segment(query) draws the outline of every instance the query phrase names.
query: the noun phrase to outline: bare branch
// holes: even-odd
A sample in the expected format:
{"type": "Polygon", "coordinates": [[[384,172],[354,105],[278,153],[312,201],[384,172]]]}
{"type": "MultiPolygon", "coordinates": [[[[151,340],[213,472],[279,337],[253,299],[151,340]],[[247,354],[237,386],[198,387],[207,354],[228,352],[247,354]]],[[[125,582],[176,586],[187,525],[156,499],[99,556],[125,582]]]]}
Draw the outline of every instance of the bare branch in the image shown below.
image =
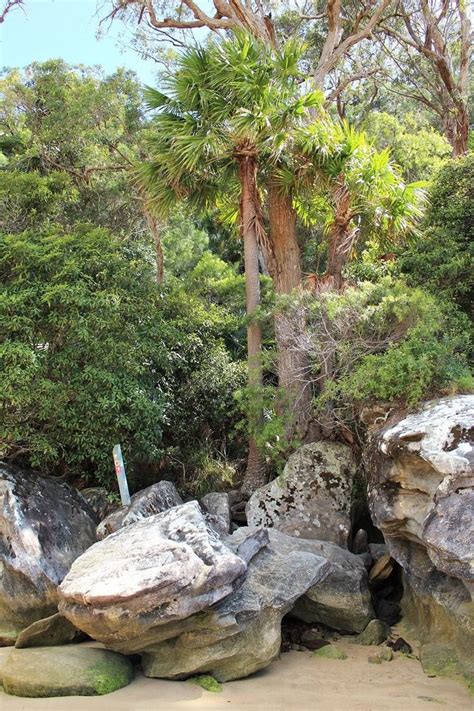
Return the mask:
{"type": "Polygon", "coordinates": [[[4,6],[4,8],[0,15],[0,23],[4,22],[8,13],[15,7],[19,7],[23,8],[24,0],[7,0],[4,6]]]}
{"type": "Polygon", "coordinates": [[[322,87],[327,74],[335,67],[338,62],[352,47],[370,36],[387,9],[395,0],[381,0],[366,23],[362,26],[362,21],[366,16],[365,11],[358,14],[354,22],[351,33],[343,39],[342,19],[341,14],[341,0],[328,0],[327,8],[328,32],[314,76],[315,82],[318,86],[322,87]]]}

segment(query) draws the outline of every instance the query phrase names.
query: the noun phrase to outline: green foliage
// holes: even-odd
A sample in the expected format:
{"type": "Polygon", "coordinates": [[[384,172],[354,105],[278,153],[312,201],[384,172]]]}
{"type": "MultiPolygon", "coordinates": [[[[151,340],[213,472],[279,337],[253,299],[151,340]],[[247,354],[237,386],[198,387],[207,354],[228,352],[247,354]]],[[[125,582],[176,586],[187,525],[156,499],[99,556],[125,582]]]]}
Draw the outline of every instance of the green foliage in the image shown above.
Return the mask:
{"type": "Polygon", "coordinates": [[[401,253],[399,259],[399,267],[410,285],[419,285],[446,299],[452,300],[468,313],[472,313],[472,297],[474,285],[474,272],[472,267],[474,260],[474,152],[462,158],[449,161],[438,174],[432,186],[424,228],[421,235],[416,239],[407,251],[401,253]]]}
{"type": "Polygon", "coordinates": [[[364,123],[364,129],[378,150],[389,149],[392,159],[401,167],[405,180],[410,181],[429,180],[451,156],[452,149],[446,138],[429,126],[426,120],[420,120],[419,114],[407,113],[401,120],[388,113],[375,111],[370,113],[364,123]]]}
{"type": "Polygon", "coordinates": [[[162,244],[164,255],[164,271],[165,275],[183,276],[189,273],[197,264],[204,253],[209,249],[209,237],[206,231],[198,228],[191,218],[181,210],[177,210],[170,218],[163,232],[162,244]]]}
{"type": "MultiPolygon", "coordinates": [[[[32,218],[36,220],[35,210],[41,207],[45,190],[55,194],[60,187],[54,184],[61,172],[64,183],[68,179],[75,198],[65,194],[63,203],[48,201],[56,221],[68,229],[75,220],[87,221],[111,229],[115,234],[130,237],[141,235],[146,228],[138,195],[130,189],[129,168],[138,157],[144,129],[141,87],[133,73],[121,69],[106,78],[98,68],[72,67],[59,60],[51,60],[41,63],[34,63],[23,71],[11,70],[0,74],[0,93],[3,99],[0,108],[0,167],[4,172],[20,174],[7,187],[14,191],[20,188],[21,174],[33,174],[30,184],[23,178],[27,191],[22,204],[22,227],[14,226],[16,232],[34,224],[25,224],[26,212],[31,200],[32,218]],[[44,179],[49,175],[53,179],[50,185],[44,179]]],[[[7,214],[8,223],[1,228],[9,232],[14,219],[7,214]]]]}
{"type": "Polygon", "coordinates": [[[315,401],[316,414],[325,419],[329,418],[333,427],[352,422],[358,409],[368,403],[379,400],[411,406],[428,397],[473,388],[473,381],[466,363],[470,348],[468,321],[451,307],[418,288],[410,288],[402,281],[386,277],[375,284],[367,282],[340,292],[327,292],[319,294],[317,299],[309,301],[306,308],[308,353],[313,369],[313,380],[319,385],[320,393],[315,401]]]}
{"type": "Polygon", "coordinates": [[[293,430],[292,426],[292,417],[289,405],[282,390],[276,388],[272,385],[265,385],[259,388],[249,386],[243,387],[235,392],[235,400],[239,410],[247,415],[246,419],[241,421],[238,425],[238,429],[253,437],[268,466],[277,474],[281,473],[290,453],[302,444],[295,438],[289,439],[288,432],[293,430]]]}
{"type": "Polygon", "coordinates": [[[3,367],[2,381],[3,415],[2,449],[4,455],[17,457],[42,470],[108,483],[113,474],[110,462],[112,445],[120,441],[132,468],[140,460],[156,459],[160,452],[160,425],[163,417],[164,401],[153,371],[158,368],[166,369],[169,355],[160,345],[166,326],[157,315],[157,293],[152,271],[140,255],[126,248],[102,229],[77,226],[74,232],[66,234],[57,229],[0,236],[0,271],[2,279],[3,367]]]}
{"type": "Polygon", "coordinates": [[[162,90],[148,89],[145,97],[150,108],[157,111],[147,142],[151,157],[138,171],[140,181],[145,186],[155,210],[167,215],[179,200],[185,200],[193,206],[206,209],[219,204],[223,212],[236,212],[239,200],[236,153],[244,147],[257,151],[261,171],[268,173],[280,159],[291,137],[289,129],[308,120],[310,110],[321,106],[323,96],[318,92],[301,92],[302,71],[298,65],[302,50],[297,42],[290,41],[277,51],[245,33],[237,33],[235,37],[186,50],[182,55],[174,72],[166,72],[162,79],[162,90]]]}
{"type": "Polygon", "coordinates": [[[305,225],[318,225],[324,227],[324,233],[330,233],[332,229],[343,229],[346,243],[338,246],[348,254],[355,253],[355,246],[370,239],[385,249],[416,232],[424,201],[424,184],[419,182],[405,183],[398,168],[391,160],[388,149],[376,151],[363,132],[359,132],[345,122],[341,123],[331,122],[323,118],[302,128],[295,138],[297,146],[294,170],[281,173],[282,185],[293,186],[296,197],[295,203],[300,217],[305,225]]]}
{"type": "Polygon", "coordinates": [[[51,173],[47,176],[42,176],[36,171],[29,173],[0,171],[0,230],[6,233],[20,232],[37,226],[49,224],[59,221],[65,209],[75,204],[78,199],[78,192],[74,187],[70,178],[66,173],[57,171],[51,173]]]}
{"type": "Polygon", "coordinates": [[[111,485],[113,478],[111,447],[119,441],[122,445],[133,486],[142,486],[147,472],[155,472],[159,460],[170,461],[170,471],[190,485],[194,480],[198,489],[218,488],[231,481],[235,473],[223,456],[233,454],[231,431],[240,417],[232,393],[244,384],[246,370],[239,358],[244,355],[244,344],[236,340],[243,314],[242,278],[214,255],[206,255],[207,264],[211,258],[215,267],[207,270],[207,280],[198,277],[205,265],[197,264],[187,286],[171,277],[165,289],[157,288],[151,264],[136,246],[132,248],[100,229],[78,225],[73,233],[63,233],[58,229],[1,236],[0,271],[4,286],[2,294],[3,337],[3,417],[2,448],[4,456],[12,456],[41,470],[111,485]]]}

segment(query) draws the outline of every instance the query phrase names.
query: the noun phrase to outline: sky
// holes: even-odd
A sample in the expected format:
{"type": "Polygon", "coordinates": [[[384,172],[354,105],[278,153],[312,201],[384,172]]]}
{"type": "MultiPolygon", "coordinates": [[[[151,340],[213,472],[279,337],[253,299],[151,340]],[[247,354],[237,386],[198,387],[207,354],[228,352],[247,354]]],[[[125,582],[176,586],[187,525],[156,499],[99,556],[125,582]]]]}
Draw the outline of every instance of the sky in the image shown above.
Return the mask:
{"type": "Polygon", "coordinates": [[[0,26],[0,69],[7,67],[23,67],[34,61],[60,58],[71,64],[102,65],[107,73],[111,73],[117,68],[122,66],[135,71],[140,81],[146,84],[155,84],[156,69],[153,62],[142,60],[132,49],[124,49],[123,45],[127,38],[127,31],[121,22],[115,22],[100,40],[96,36],[102,14],[97,12],[97,0],[25,0],[24,9],[14,8],[0,26]]]}

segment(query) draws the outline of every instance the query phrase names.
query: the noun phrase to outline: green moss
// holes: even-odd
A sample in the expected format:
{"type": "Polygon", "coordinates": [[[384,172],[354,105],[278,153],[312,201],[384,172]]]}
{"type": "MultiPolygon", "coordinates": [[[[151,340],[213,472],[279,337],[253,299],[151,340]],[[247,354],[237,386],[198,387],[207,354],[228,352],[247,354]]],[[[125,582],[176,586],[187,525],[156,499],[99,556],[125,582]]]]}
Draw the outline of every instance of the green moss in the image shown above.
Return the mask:
{"type": "Polygon", "coordinates": [[[420,649],[420,659],[424,672],[430,677],[438,676],[452,678],[462,681],[466,684],[472,694],[474,691],[474,679],[472,673],[472,669],[467,669],[465,665],[460,661],[451,648],[446,645],[433,643],[423,645],[420,649]]]}
{"type": "Polygon", "coordinates": [[[134,674],[133,669],[126,658],[122,659],[118,658],[112,661],[107,661],[97,665],[91,673],[91,682],[95,690],[98,695],[104,695],[110,693],[126,686],[133,680],[134,674]]]}
{"type": "Polygon", "coordinates": [[[204,675],[200,676],[194,677],[188,680],[191,683],[199,686],[209,692],[218,693],[222,691],[223,689],[222,685],[213,677],[209,675],[204,675]]]}
{"type": "Polygon", "coordinates": [[[343,660],[347,659],[347,655],[345,652],[334,645],[326,645],[315,651],[312,656],[315,656],[330,659],[338,659],[343,660]]]}
{"type": "Polygon", "coordinates": [[[434,697],[426,696],[419,696],[416,698],[418,698],[425,701],[438,704],[445,704],[445,701],[438,699],[434,697]]]}

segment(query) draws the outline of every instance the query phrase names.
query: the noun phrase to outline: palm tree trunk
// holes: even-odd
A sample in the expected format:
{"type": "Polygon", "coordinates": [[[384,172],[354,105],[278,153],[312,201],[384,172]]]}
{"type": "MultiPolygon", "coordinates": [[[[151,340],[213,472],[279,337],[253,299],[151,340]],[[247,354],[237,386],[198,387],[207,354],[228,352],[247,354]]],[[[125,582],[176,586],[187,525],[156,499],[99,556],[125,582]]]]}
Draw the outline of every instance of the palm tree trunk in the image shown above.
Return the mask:
{"type": "Polygon", "coordinates": [[[261,426],[263,412],[259,403],[260,397],[259,391],[263,384],[262,355],[262,337],[260,325],[252,319],[260,303],[260,287],[258,241],[258,231],[261,219],[256,181],[256,158],[252,155],[238,156],[241,188],[240,215],[244,249],[246,304],[246,312],[250,320],[247,328],[248,382],[251,392],[255,393],[255,399],[251,406],[249,413],[249,445],[247,467],[242,486],[242,493],[249,495],[266,482],[266,469],[264,460],[258,448],[253,433],[261,426]]]}
{"type": "MultiPolygon", "coordinates": [[[[285,434],[287,440],[298,439],[303,440],[307,434],[311,411],[311,390],[307,381],[308,364],[306,354],[298,349],[298,335],[303,335],[305,326],[303,317],[290,318],[284,313],[276,313],[275,318],[275,335],[276,341],[279,384],[283,392],[284,407],[290,415],[285,434]]],[[[274,181],[270,179],[268,195],[269,225],[271,254],[269,260],[269,270],[272,277],[276,294],[283,295],[302,289],[301,261],[300,252],[296,231],[296,213],[293,207],[291,195],[283,193],[274,181]]]]}
{"type": "Polygon", "coordinates": [[[344,246],[349,237],[348,225],[335,222],[330,228],[328,242],[328,257],[326,274],[323,281],[329,286],[337,290],[341,289],[344,282],[342,272],[348,260],[349,254],[349,250],[344,249],[344,246]]]}

